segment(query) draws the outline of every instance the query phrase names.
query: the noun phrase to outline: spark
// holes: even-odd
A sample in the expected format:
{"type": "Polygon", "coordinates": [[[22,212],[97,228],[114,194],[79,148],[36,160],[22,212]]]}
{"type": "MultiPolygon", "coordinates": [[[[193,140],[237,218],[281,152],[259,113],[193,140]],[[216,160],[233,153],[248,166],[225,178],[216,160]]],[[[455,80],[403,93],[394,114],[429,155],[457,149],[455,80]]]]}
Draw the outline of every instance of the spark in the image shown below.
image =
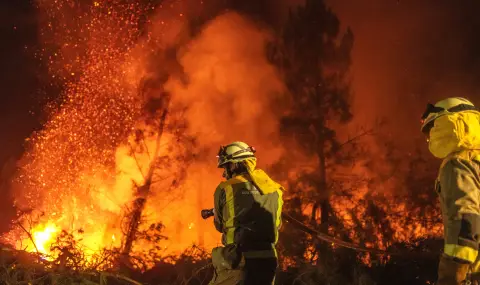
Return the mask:
{"type": "Polygon", "coordinates": [[[115,167],[117,147],[127,138],[139,118],[141,106],[137,93],[140,75],[130,79],[132,66],[138,66],[138,60],[131,55],[131,50],[135,46],[139,29],[136,24],[147,8],[133,1],[110,1],[107,10],[97,9],[101,2],[94,2],[91,9],[77,10],[70,0],[54,2],[39,1],[40,11],[49,17],[47,24],[40,30],[46,45],[40,57],[48,62],[52,78],[63,79],[62,103],[56,105],[50,104],[47,108],[50,118],[41,131],[28,138],[29,147],[24,157],[25,164],[13,183],[26,186],[16,193],[20,206],[32,208],[44,213],[38,227],[46,224],[45,229],[35,229],[33,236],[40,252],[48,252],[48,246],[62,230],[72,230],[72,225],[86,234],[83,239],[89,248],[98,249],[108,242],[103,240],[103,236],[109,232],[115,242],[115,230],[103,225],[122,213],[115,203],[126,204],[131,194],[132,188],[115,185],[116,177],[115,167]],[[52,48],[47,44],[52,40],[61,48],[52,48]],[[105,201],[105,195],[115,202],[105,201]],[[52,22],[59,23],[53,27],[52,22]]]}

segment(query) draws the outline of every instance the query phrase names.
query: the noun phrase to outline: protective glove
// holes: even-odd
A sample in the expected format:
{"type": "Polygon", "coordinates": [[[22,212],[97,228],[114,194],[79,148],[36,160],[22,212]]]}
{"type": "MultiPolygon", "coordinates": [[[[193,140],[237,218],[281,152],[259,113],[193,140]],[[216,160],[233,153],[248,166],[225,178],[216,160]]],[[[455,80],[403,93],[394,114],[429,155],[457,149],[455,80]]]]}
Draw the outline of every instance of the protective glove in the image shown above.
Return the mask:
{"type": "Polygon", "coordinates": [[[237,269],[240,265],[243,259],[243,256],[238,247],[234,244],[230,244],[223,247],[217,247],[212,250],[212,262],[214,267],[221,269],[226,269],[230,270],[237,269]]]}
{"type": "Polygon", "coordinates": [[[466,279],[470,264],[461,262],[450,257],[446,255],[442,255],[440,259],[438,270],[438,279],[435,285],[461,285],[466,284],[466,279]]]}

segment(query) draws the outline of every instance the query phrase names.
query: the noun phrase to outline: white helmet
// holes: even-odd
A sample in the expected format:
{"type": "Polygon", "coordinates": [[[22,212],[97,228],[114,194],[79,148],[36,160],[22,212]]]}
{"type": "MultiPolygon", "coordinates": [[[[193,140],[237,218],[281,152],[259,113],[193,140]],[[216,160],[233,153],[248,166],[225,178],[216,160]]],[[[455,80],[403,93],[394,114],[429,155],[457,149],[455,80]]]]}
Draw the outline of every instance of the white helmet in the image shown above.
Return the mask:
{"type": "Polygon", "coordinates": [[[438,102],[434,105],[428,104],[425,112],[422,117],[422,123],[421,132],[428,133],[433,126],[435,120],[440,117],[452,113],[469,111],[478,113],[478,109],[469,100],[459,97],[451,97],[438,102]]]}
{"type": "Polygon", "coordinates": [[[217,155],[218,161],[218,165],[217,163],[218,168],[222,168],[228,163],[235,163],[243,161],[249,158],[255,158],[254,152],[256,152],[255,148],[250,146],[246,143],[237,141],[225,146],[221,146],[217,155]]]}

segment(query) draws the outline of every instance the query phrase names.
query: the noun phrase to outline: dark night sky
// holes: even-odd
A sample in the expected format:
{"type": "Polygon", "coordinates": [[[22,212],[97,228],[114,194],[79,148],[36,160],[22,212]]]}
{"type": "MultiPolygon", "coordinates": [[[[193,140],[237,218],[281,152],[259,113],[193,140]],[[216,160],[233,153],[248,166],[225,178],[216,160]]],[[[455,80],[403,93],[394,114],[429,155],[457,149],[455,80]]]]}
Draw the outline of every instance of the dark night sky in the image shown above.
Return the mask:
{"type": "Polygon", "coordinates": [[[424,139],[419,130],[419,117],[423,112],[427,101],[435,102],[443,98],[455,96],[467,97],[480,105],[480,40],[478,36],[480,29],[480,18],[477,13],[480,9],[480,2],[472,0],[461,1],[433,0],[418,1],[414,0],[364,0],[360,1],[346,0],[326,0],[340,18],[342,25],[352,27],[355,38],[352,67],[355,115],[362,122],[368,122],[378,116],[385,116],[390,123],[390,129],[397,143],[406,144],[410,149],[424,139]]]}
{"type": "Polygon", "coordinates": [[[17,0],[15,1],[0,1],[0,17],[1,51],[0,55],[2,64],[0,70],[1,74],[0,79],[1,92],[0,101],[0,165],[10,156],[18,157],[22,152],[22,142],[30,134],[33,129],[38,127],[35,117],[31,115],[30,111],[36,111],[40,107],[35,103],[38,98],[38,90],[39,86],[36,74],[40,71],[37,63],[33,57],[33,46],[36,42],[37,30],[34,11],[28,0],[17,0]]]}
{"type": "MultiPolygon", "coordinates": [[[[20,157],[23,151],[23,142],[39,124],[37,118],[31,115],[32,111],[38,111],[41,107],[37,104],[39,84],[36,74],[40,71],[38,63],[33,58],[32,49],[36,41],[37,30],[34,12],[29,2],[25,0],[9,1],[0,1],[0,58],[1,66],[0,85],[1,89],[0,100],[0,169],[4,169],[5,162],[10,159],[16,159],[20,157]]],[[[12,207],[12,202],[9,198],[9,188],[5,183],[7,172],[2,172],[0,179],[0,233],[7,230],[8,221],[14,214],[12,207]]]]}

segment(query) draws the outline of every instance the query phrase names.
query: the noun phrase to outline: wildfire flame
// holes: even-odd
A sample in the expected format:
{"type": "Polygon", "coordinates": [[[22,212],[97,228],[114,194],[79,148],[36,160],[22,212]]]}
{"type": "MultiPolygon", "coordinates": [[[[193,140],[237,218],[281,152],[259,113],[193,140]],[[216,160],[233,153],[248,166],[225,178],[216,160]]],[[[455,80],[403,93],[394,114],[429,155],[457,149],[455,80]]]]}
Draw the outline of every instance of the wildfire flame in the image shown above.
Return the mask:
{"type": "MultiPolygon", "coordinates": [[[[179,253],[195,243],[210,248],[220,243],[220,237],[210,221],[203,221],[200,216],[200,209],[212,206],[213,191],[221,179],[221,173],[211,172],[215,167],[214,153],[219,145],[238,138],[235,129],[246,129],[245,139],[263,148],[263,163],[270,163],[278,159],[282,147],[275,146],[268,131],[276,128],[276,113],[265,111],[272,97],[283,92],[283,85],[274,67],[269,64],[264,54],[266,36],[262,31],[238,15],[226,15],[209,24],[199,36],[184,43],[179,40],[186,22],[186,12],[178,10],[183,6],[174,1],[157,6],[136,1],[98,1],[92,4],[80,4],[76,1],[38,0],[38,6],[41,16],[41,38],[45,46],[38,55],[49,63],[53,92],[61,85],[61,103],[52,102],[47,109],[49,117],[42,130],[29,137],[27,150],[20,163],[20,170],[13,182],[16,207],[21,209],[19,221],[31,236],[18,228],[4,237],[19,248],[27,243],[27,250],[51,254],[51,249],[65,231],[81,242],[82,251],[88,256],[105,248],[120,249],[126,245],[125,223],[139,199],[146,199],[137,236],[160,233],[160,253],[179,253]],[[167,93],[173,93],[164,130],[160,132],[157,124],[167,93]],[[168,58],[169,45],[183,47],[178,60],[168,58]],[[146,185],[151,188],[145,197],[139,194],[146,185]],[[153,166],[152,182],[145,179],[153,166]],[[188,73],[188,85],[181,74],[188,73]],[[263,121],[256,128],[251,121],[263,121]],[[158,158],[153,162],[153,155],[158,149],[158,158]],[[158,227],[153,223],[162,223],[164,227],[158,227]],[[243,38],[253,39],[247,44],[243,38]],[[225,122],[230,117],[236,121],[225,122]]],[[[146,240],[135,240],[131,253],[150,252],[151,242],[146,240]]]]}
{"type": "MultiPolygon", "coordinates": [[[[146,93],[138,92],[146,76],[146,58],[138,55],[142,53],[150,54],[161,35],[153,35],[151,30],[146,37],[138,37],[142,30],[141,21],[156,6],[129,1],[94,2],[92,6],[79,4],[74,1],[42,1],[37,2],[44,24],[40,32],[45,45],[40,56],[48,60],[53,82],[57,80],[64,86],[62,104],[50,106],[50,118],[42,130],[29,139],[29,149],[23,159],[21,172],[15,179],[16,187],[16,205],[23,209],[34,210],[28,219],[22,217],[24,228],[28,228],[31,234],[14,243],[19,247],[26,245],[26,250],[50,254],[50,249],[63,230],[72,234],[81,241],[85,252],[91,254],[105,247],[120,248],[124,240],[116,237],[123,237],[122,221],[136,197],[136,189],[146,183],[145,176],[152,164],[152,154],[155,150],[158,130],[150,128],[142,108],[152,99],[141,96],[157,96],[162,93],[158,88],[146,93]]],[[[157,189],[151,199],[156,199],[155,194],[172,201],[148,203],[143,214],[158,212],[159,206],[167,207],[164,211],[169,211],[181,202],[167,192],[177,179],[181,183],[181,167],[176,161],[181,160],[185,145],[175,146],[174,140],[178,140],[176,133],[181,126],[175,123],[175,115],[170,115],[169,126],[177,130],[166,130],[161,137],[162,146],[159,152],[162,162],[169,165],[167,169],[155,171],[154,189],[164,188],[164,192],[157,189]]],[[[198,234],[184,231],[193,229],[193,223],[177,232],[169,219],[158,220],[155,215],[145,217],[151,221],[160,221],[166,224],[171,237],[186,235],[184,242],[170,247],[172,251],[181,250],[190,244],[198,242],[198,234]]],[[[194,205],[182,209],[188,214],[192,215],[200,210],[194,205]]],[[[18,240],[19,231],[12,231],[10,240],[18,240]]],[[[177,187],[178,196],[184,195],[184,191],[177,187]]]]}
{"type": "Polygon", "coordinates": [[[54,240],[55,236],[60,230],[55,224],[51,223],[47,223],[46,225],[36,225],[38,226],[31,231],[33,232],[32,237],[35,243],[36,248],[32,248],[32,243],[28,244],[26,250],[32,251],[37,250],[41,253],[49,253],[49,246],[52,242],[54,240]]]}
{"type": "MultiPolygon", "coordinates": [[[[284,151],[283,146],[277,146],[275,138],[279,114],[270,107],[286,89],[278,73],[265,57],[266,34],[238,15],[226,15],[209,24],[198,37],[181,44],[187,13],[173,4],[159,6],[124,0],[96,1],[89,5],[70,0],[37,0],[42,17],[41,36],[45,46],[38,55],[48,62],[53,85],[51,89],[61,86],[61,103],[48,105],[49,117],[43,128],[28,140],[28,149],[21,162],[21,170],[14,180],[16,207],[31,215],[20,215],[19,220],[25,230],[13,230],[6,238],[18,248],[52,254],[51,248],[64,231],[70,233],[82,243],[82,250],[89,256],[105,248],[120,249],[125,243],[125,220],[138,200],[146,199],[140,232],[158,231],[170,239],[161,241],[160,248],[169,253],[178,253],[194,243],[210,247],[216,246],[221,239],[210,222],[200,220],[200,209],[212,206],[212,195],[222,173],[212,173],[217,146],[229,140],[238,140],[239,129],[243,131],[243,137],[261,150],[264,166],[277,161],[284,151]],[[173,93],[165,127],[162,133],[154,122],[168,93],[173,93]],[[166,55],[170,46],[181,47],[173,60],[166,55]],[[138,192],[147,185],[151,191],[143,196],[138,192]],[[147,179],[151,167],[155,168],[152,182],[147,179]],[[152,158],[158,149],[158,161],[152,158]],[[154,226],[160,221],[165,228],[154,226]]],[[[367,185],[347,185],[351,189],[346,198],[340,194],[332,197],[332,207],[346,228],[359,225],[379,237],[368,246],[387,248],[380,229],[371,229],[366,201],[372,198],[367,185]]],[[[438,234],[441,228],[412,223],[393,215],[386,218],[396,231],[391,239],[402,241],[438,234]]],[[[405,204],[378,203],[377,207],[388,213],[405,211],[405,204]]],[[[143,240],[133,244],[132,252],[149,251],[149,241],[143,240]]],[[[354,241],[361,241],[362,231],[351,230],[347,236],[354,241]]],[[[312,205],[305,201],[303,212],[311,216],[312,205]]],[[[301,162],[315,167],[319,162],[305,159],[301,162]]],[[[292,172],[300,173],[301,168],[291,164],[292,172]]],[[[300,184],[299,188],[306,193],[312,190],[300,184]]],[[[312,257],[312,246],[305,254],[306,258],[312,257]]]]}

